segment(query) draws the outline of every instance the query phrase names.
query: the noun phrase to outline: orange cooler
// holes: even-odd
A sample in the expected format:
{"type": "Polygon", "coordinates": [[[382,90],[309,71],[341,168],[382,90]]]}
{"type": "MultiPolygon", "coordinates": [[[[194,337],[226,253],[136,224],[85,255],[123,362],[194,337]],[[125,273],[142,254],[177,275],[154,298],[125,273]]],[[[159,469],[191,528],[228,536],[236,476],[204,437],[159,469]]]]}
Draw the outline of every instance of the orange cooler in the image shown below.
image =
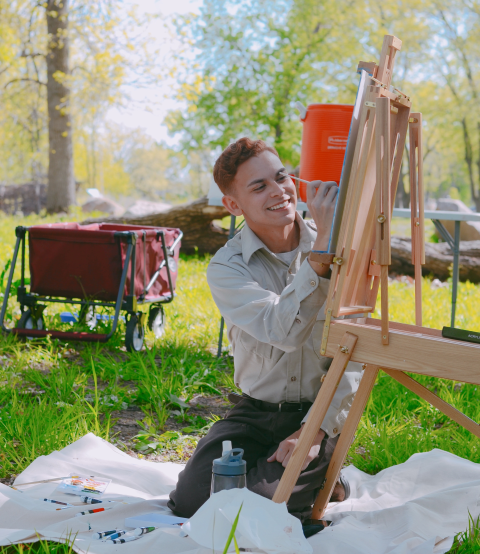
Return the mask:
{"type": "MultiPolygon", "coordinates": [[[[339,183],[347,144],[349,131],[354,107],[353,105],[331,104],[310,104],[307,109],[305,117],[301,119],[303,123],[302,142],[300,164],[300,178],[309,181],[313,180],[332,181],[339,183]]],[[[300,182],[299,187],[301,200],[306,201],[306,184],[300,182]]]]}

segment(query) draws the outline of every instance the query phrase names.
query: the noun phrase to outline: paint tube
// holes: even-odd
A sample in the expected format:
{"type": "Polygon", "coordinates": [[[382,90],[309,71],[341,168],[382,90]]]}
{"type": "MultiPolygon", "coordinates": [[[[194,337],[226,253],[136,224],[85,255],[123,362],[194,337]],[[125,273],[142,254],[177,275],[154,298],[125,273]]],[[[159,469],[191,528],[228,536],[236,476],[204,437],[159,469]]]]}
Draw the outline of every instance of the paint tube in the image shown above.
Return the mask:
{"type": "Polygon", "coordinates": [[[113,509],[113,507],[110,508],[108,507],[106,508],[98,508],[81,512],[75,514],[75,517],[91,514],[102,512],[108,510],[113,509]]]}

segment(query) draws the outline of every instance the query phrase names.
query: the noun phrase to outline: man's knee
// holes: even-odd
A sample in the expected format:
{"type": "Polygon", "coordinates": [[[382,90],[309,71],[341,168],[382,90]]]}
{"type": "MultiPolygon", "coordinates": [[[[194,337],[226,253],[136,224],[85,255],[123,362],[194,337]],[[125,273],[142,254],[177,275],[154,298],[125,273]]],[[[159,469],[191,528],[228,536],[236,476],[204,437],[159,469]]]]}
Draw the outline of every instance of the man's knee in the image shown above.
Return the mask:
{"type": "Polygon", "coordinates": [[[181,517],[189,518],[194,515],[197,510],[208,500],[210,493],[210,481],[204,477],[203,479],[198,476],[196,469],[196,464],[192,463],[190,467],[187,466],[179,475],[178,481],[175,490],[170,493],[170,498],[167,505],[175,514],[181,517]]]}

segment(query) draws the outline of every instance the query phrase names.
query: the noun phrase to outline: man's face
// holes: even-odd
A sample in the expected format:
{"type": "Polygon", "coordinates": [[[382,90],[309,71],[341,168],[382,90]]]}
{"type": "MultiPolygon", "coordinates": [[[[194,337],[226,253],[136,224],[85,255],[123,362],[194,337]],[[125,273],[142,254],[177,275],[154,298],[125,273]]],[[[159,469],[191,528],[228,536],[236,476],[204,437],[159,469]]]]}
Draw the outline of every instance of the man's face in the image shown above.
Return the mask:
{"type": "Polygon", "coordinates": [[[267,226],[284,227],[294,222],[297,200],[295,187],[291,178],[280,175],[287,172],[278,157],[271,152],[265,151],[259,155],[251,158],[242,164],[238,169],[229,195],[224,196],[223,203],[229,212],[237,216],[244,215],[247,224],[254,230],[267,226]]]}

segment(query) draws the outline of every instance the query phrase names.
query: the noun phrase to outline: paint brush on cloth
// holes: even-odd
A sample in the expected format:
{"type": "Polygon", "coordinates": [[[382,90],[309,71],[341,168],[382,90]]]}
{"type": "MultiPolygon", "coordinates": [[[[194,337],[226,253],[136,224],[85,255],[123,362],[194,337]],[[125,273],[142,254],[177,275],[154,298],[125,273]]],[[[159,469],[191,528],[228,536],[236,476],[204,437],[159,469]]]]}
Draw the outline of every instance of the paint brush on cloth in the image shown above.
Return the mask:
{"type": "Polygon", "coordinates": [[[18,484],[10,485],[11,488],[16,489],[16,487],[30,485],[45,483],[46,483],[63,480],[68,478],[68,476],[66,477],[59,477],[48,479],[31,482],[24,483],[18,484]]]}
{"type": "Polygon", "coordinates": [[[98,508],[81,512],[77,513],[76,513],[74,517],[77,517],[85,515],[97,513],[112,509],[114,508],[112,507],[107,507],[105,508],[101,507],[103,508],[98,508]]]}
{"type": "Polygon", "coordinates": [[[115,539],[111,541],[114,544],[121,544],[137,540],[141,538],[140,536],[127,536],[127,537],[115,539]]]}
{"type": "Polygon", "coordinates": [[[73,505],[65,502],[58,501],[51,499],[44,498],[43,501],[45,502],[57,504],[63,506],[62,508],[57,508],[57,510],[60,510],[69,508],[74,507],[73,505]]]}
{"type": "Polygon", "coordinates": [[[141,536],[141,535],[149,533],[159,528],[157,527],[152,526],[148,527],[141,527],[134,529],[132,533],[133,533],[134,536],[141,536]]]}
{"type": "Polygon", "coordinates": [[[121,530],[120,530],[115,533],[105,537],[104,542],[106,542],[109,540],[113,540],[119,538],[124,535],[130,532],[129,531],[121,530]]]}
{"type": "Polygon", "coordinates": [[[84,497],[80,497],[80,501],[85,504],[92,504],[105,503],[116,502],[113,500],[101,500],[94,498],[93,498],[86,496],[82,496],[84,497]]]}
{"type": "Polygon", "coordinates": [[[113,530],[106,531],[94,533],[92,537],[95,539],[99,539],[110,536],[117,533],[121,531],[122,530],[117,529],[113,529],[113,530]]]}

